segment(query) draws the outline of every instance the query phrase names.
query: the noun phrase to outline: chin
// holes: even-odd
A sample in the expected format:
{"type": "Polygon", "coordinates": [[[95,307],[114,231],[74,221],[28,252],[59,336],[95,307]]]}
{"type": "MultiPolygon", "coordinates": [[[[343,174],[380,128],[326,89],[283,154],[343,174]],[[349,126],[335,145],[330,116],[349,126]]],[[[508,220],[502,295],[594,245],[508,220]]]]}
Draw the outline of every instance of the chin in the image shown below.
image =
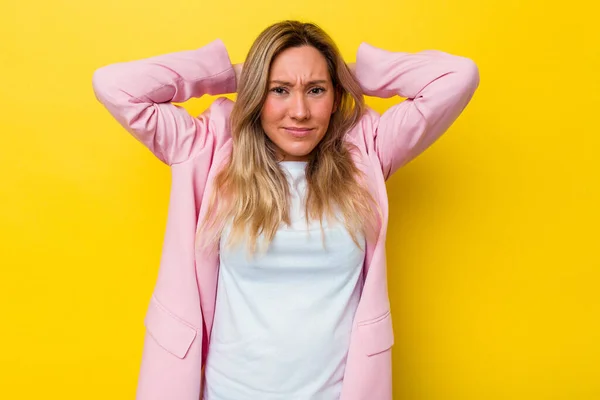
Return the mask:
{"type": "Polygon", "coordinates": [[[283,149],[284,153],[289,157],[294,157],[298,158],[303,157],[308,157],[312,151],[313,149],[312,147],[309,149],[297,149],[299,148],[291,149],[283,149]]]}

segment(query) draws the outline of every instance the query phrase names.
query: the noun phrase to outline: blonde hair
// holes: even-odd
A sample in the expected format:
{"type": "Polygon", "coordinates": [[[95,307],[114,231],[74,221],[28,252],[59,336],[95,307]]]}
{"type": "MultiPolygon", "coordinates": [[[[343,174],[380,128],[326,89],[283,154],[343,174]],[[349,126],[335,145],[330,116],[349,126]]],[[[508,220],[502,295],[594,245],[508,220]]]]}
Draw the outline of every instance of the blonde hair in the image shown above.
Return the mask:
{"type": "Polygon", "coordinates": [[[238,95],[230,117],[233,146],[229,161],[217,174],[203,225],[198,231],[198,240],[203,241],[205,248],[217,248],[226,221],[232,221],[232,230],[226,245],[235,245],[247,239],[250,253],[256,252],[257,239],[263,234],[265,240],[260,247],[267,246],[273,239],[281,223],[291,224],[289,212],[290,205],[288,181],[277,161],[276,147],[263,130],[260,120],[261,111],[267,94],[270,67],[274,59],[284,50],[292,47],[313,46],[325,57],[334,89],[336,109],[332,116],[326,134],[309,156],[306,168],[307,191],[306,206],[306,222],[319,219],[324,240],[323,215],[330,221],[336,218],[335,207],[341,212],[344,224],[356,245],[360,247],[357,236],[358,231],[368,238],[376,234],[377,225],[374,209],[381,215],[381,210],[363,182],[364,176],[352,160],[351,151],[358,149],[344,139],[344,134],[359,122],[365,108],[362,91],[330,37],[315,24],[295,21],[284,21],[272,25],[265,29],[254,42],[245,61],[237,89],[238,95]]]}

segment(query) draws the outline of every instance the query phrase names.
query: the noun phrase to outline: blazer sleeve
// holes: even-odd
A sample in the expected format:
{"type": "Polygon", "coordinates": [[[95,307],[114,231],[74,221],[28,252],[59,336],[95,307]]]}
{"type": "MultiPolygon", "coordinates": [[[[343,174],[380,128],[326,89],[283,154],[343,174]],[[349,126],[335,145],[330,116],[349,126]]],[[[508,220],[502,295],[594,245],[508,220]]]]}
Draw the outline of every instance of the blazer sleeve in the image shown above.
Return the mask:
{"type": "Polygon", "coordinates": [[[96,97],[119,123],[162,161],[169,165],[186,161],[206,145],[214,142],[208,138],[210,134],[210,109],[197,118],[192,116],[182,107],[172,104],[172,102],[183,102],[194,97],[232,93],[236,91],[236,77],[226,49],[222,41],[218,39],[198,49],[171,53],[140,60],[118,63],[99,68],[94,73],[92,81],[96,97]]]}
{"type": "Polygon", "coordinates": [[[470,100],[479,84],[479,71],[475,63],[469,59],[434,50],[428,50],[415,53],[392,52],[377,48],[364,42],[358,48],[355,70],[356,77],[365,94],[382,98],[387,98],[397,95],[407,99],[384,112],[374,124],[374,145],[386,180],[398,169],[423,152],[443,134],[459,116],[470,100]]]}

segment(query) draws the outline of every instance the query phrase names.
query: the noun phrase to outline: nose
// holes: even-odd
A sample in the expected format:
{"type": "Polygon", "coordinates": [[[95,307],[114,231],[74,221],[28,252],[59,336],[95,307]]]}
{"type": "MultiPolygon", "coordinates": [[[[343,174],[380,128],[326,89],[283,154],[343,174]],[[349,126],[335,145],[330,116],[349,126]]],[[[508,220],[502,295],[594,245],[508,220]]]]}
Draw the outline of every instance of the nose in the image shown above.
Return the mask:
{"type": "Polygon", "coordinates": [[[298,92],[293,95],[291,99],[291,103],[289,109],[289,114],[291,118],[298,120],[305,120],[310,118],[310,111],[305,97],[303,93],[298,92]]]}

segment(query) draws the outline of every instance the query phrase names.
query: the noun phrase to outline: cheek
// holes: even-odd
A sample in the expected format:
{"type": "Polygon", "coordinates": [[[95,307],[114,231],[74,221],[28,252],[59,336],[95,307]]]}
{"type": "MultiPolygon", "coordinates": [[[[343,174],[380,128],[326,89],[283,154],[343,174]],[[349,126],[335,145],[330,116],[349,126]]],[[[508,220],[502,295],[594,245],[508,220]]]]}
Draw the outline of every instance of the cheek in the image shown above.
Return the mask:
{"type": "Polygon", "coordinates": [[[311,111],[311,117],[316,120],[323,124],[327,124],[329,121],[333,112],[333,101],[326,101],[315,104],[311,111]]]}
{"type": "Polygon", "coordinates": [[[274,101],[268,97],[263,106],[261,113],[261,120],[264,125],[272,124],[282,119],[285,114],[285,110],[281,103],[281,102],[274,101]]]}

